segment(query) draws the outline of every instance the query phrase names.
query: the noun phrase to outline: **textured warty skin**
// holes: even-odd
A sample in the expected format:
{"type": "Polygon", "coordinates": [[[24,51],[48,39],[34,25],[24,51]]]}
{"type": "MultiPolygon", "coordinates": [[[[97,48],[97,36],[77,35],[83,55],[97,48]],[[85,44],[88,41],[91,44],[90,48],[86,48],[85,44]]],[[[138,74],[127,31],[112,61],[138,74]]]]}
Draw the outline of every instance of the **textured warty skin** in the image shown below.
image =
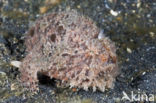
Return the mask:
{"type": "Polygon", "coordinates": [[[62,85],[79,88],[83,88],[84,90],[88,90],[88,88],[92,88],[94,92],[97,89],[103,92],[105,91],[105,88],[112,88],[114,82],[119,70],[118,70],[116,54],[116,49],[114,44],[109,38],[105,37],[98,39],[98,36],[100,32],[99,28],[96,25],[91,19],[82,15],[78,13],[74,10],[69,10],[60,12],[48,14],[38,19],[33,26],[29,29],[27,37],[25,42],[27,54],[25,58],[23,59],[22,64],[20,68],[21,76],[21,80],[25,86],[32,90],[38,90],[38,84],[37,73],[41,73],[45,75],[62,81],[62,85]]]}

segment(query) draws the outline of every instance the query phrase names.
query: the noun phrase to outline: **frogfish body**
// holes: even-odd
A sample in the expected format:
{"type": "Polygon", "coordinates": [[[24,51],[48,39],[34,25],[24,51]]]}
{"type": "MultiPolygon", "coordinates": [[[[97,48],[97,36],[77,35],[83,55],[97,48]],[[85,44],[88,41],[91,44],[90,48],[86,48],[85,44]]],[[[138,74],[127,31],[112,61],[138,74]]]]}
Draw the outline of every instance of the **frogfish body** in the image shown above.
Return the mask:
{"type": "Polygon", "coordinates": [[[93,21],[93,20],[78,13],[74,10],[64,11],[55,13],[47,14],[36,20],[35,24],[29,29],[25,42],[27,54],[25,58],[23,59],[19,70],[20,70],[21,74],[21,78],[20,78],[24,85],[32,90],[38,89],[38,84],[37,73],[41,73],[51,78],[55,78],[56,79],[61,80],[63,86],[65,84],[71,87],[83,88],[84,90],[88,90],[88,88],[92,88],[94,92],[97,89],[104,92],[106,88],[113,88],[114,82],[119,70],[117,64],[116,49],[114,44],[109,38],[105,37],[98,39],[98,37],[100,30],[93,21]]]}

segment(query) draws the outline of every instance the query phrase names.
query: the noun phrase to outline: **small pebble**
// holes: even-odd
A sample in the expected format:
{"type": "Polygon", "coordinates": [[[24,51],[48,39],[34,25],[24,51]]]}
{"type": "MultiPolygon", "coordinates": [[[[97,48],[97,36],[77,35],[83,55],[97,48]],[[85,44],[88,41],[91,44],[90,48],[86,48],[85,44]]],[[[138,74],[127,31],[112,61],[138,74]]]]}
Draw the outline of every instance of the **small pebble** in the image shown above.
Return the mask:
{"type": "Polygon", "coordinates": [[[127,48],[127,52],[130,53],[132,53],[132,50],[129,48],[127,48]]]}
{"type": "Polygon", "coordinates": [[[115,10],[110,10],[110,13],[114,16],[118,16],[118,12],[114,11],[115,10]]]}
{"type": "Polygon", "coordinates": [[[14,84],[11,84],[11,88],[10,86],[11,90],[12,91],[17,89],[17,86],[14,84]]]}
{"type": "Polygon", "coordinates": [[[153,37],[154,37],[155,33],[153,32],[149,32],[150,36],[153,37]]]}
{"type": "Polygon", "coordinates": [[[42,14],[47,12],[48,8],[49,7],[44,6],[42,7],[40,7],[40,13],[42,14]]]}

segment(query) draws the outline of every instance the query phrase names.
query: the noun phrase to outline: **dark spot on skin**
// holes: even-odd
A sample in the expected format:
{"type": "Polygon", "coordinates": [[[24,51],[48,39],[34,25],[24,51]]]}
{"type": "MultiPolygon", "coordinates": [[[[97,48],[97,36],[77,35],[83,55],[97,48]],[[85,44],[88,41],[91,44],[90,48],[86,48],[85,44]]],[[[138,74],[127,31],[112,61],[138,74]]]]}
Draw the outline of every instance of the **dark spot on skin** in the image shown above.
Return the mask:
{"type": "Polygon", "coordinates": [[[100,71],[99,76],[102,76],[104,74],[101,72],[100,71]]]}
{"type": "Polygon", "coordinates": [[[111,67],[107,68],[106,69],[106,73],[112,72],[111,71],[111,67]]]}
{"type": "Polygon", "coordinates": [[[85,61],[86,63],[88,65],[92,62],[92,58],[94,57],[90,56],[88,58],[87,57],[85,61]]]}
{"type": "Polygon", "coordinates": [[[58,64],[57,63],[53,63],[54,66],[58,64]]]}
{"type": "Polygon", "coordinates": [[[105,75],[106,73],[102,71],[98,73],[99,77],[101,77],[105,75]]]}
{"type": "Polygon", "coordinates": [[[52,56],[52,53],[49,53],[49,56],[52,56]]]}
{"type": "Polygon", "coordinates": [[[56,46],[53,47],[56,49],[56,46]]]}
{"type": "Polygon", "coordinates": [[[62,57],[69,56],[69,54],[67,53],[65,53],[61,55],[64,56],[62,57]]]}
{"type": "Polygon", "coordinates": [[[82,71],[78,70],[80,71],[77,71],[76,75],[77,75],[82,71]]]}
{"type": "Polygon", "coordinates": [[[74,30],[76,26],[76,24],[72,23],[70,26],[72,30],[74,30]]]}
{"type": "Polygon", "coordinates": [[[74,53],[77,54],[78,52],[76,49],[74,53]]]}
{"type": "Polygon", "coordinates": [[[61,23],[59,22],[57,22],[56,25],[57,26],[61,23]]]}
{"type": "Polygon", "coordinates": [[[27,81],[29,81],[29,78],[27,78],[27,81]]]}
{"type": "Polygon", "coordinates": [[[35,28],[33,27],[29,30],[28,34],[32,37],[33,37],[35,28]]]}
{"type": "Polygon", "coordinates": [[[67,69],[63,67],[58,70],[63,70],[67,69]]]}
{"type": "Polygon", "coordinates": [[[89,70],[86,70],[85,75],[85,76],[89,76],[89,70]]]}
{"type": "Polygon", "coordinates": [[[64,30],[63,27],[64,26],[59,26],[58,29],[59,34],[60,33],[64,30]]]}
{"type": "Polygon", "coordinates": [[[77,77],[76,80],[77,82],[79,79],[79,77],[77,77]]]}
{"type": "Polygon", "coordinates": [[[76,77],[75,76],[74,72],[71,77],[72,78],[76,77]]]}
{"type": "Polygon", "coordinates": [[[99,33],[96,33],[93,38],[98,38],[99,33]]]}
{"type": "Polygon", "coordinates": [[[56,38],[56,35],[54,34],[52,34],[50,38],[52,42],[55,42],[56,38]]]}
{"type": "Polygon", "coordinates": [[[84,82],[89,82],[89,79],[85,79],[84,82]]]}
{"type": "Polygon", "coordinates": [[[69,37],[68,40],[69,42],[73,42],[73,38],[69,37]]]}
{"type": "Polygon", "coordinates": [[[109,64],[110,63],[115,63],[116,62],[116,58],[110,57],[108,59],[109,64]]]}
{"type": "Polygon", "coordinates": [[[70,15],[66,15],[65,18],[68,18],[69,16],[70,15]]]}

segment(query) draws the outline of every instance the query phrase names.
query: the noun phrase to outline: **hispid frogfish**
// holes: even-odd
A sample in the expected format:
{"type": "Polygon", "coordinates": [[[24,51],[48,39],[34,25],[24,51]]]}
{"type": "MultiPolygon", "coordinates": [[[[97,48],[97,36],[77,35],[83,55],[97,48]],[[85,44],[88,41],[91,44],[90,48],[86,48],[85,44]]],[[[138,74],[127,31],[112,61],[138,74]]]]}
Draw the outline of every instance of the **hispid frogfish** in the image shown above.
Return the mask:
{"type": "Polygon", "coordinates": [[[104,36],[99,28],[97,27],[95,22],[90,18],[79,13],[75,10],[67,10],[65,11],[55,12],[47,14],[37,19],[33,26],[28,30],[25,42],[26,50],[27,54],[20,64],[19,69],[21,73],[20,80],[23,84],[23,85],[31,90],[38,90],[38,79],[37,74],[40,73],[47,76],[51,78],[57,79],[61,81],[61,85],[65,85],[71,87],[77,88],[81,88],[87,91],[90,87],[94,91],[99,90],[103,92],[108,88],[113,88],[114,82],[119,70],[118,65],[116,53],[116,49],[115,45],[109,38],[104,36]]]}

